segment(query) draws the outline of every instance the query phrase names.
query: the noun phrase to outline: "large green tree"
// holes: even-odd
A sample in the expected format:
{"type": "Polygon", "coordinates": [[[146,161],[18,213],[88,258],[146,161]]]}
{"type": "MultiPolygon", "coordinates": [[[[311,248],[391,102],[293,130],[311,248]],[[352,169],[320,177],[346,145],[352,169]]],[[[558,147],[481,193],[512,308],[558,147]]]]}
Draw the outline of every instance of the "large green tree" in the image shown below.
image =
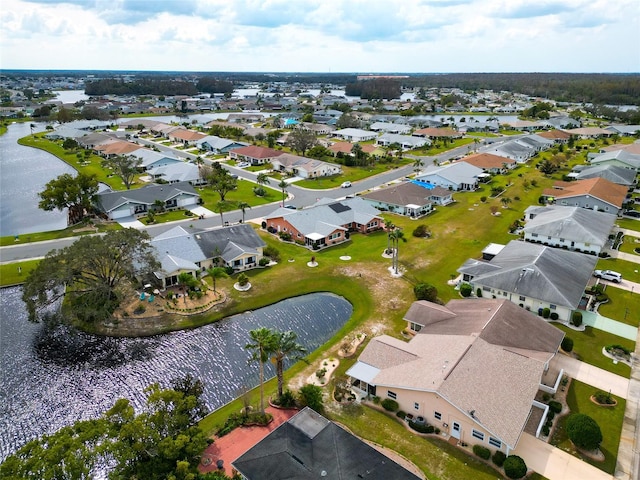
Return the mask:
{"type": "Polygon", "coordinates": [[[317,137],[313,131],[304,129],[296,129],[289,134],[287,138],[287,144],[291,149],[300,154],[304,156],[307,151],[318,143],[317,137]]]}
{"type": "Polygon", "coordinates": [[[140,168],[142,164],[142,159],[133,156],[117,155],[116,156],[104,159],[102,163],[103,167],[110,168],[116,176],[117,175],[122,180],[127,190],[129,190],[134,182],[136,177],[140,172],[140,168]]]}
{"type": "Polygon", "coordinates": [[[197,468],[201,454],[207,444],[207,439],[195,422],[201,417],[201,397],[203,389],[200,382],[189,377],[173,381],[174,388],[161,389],[156,383],[147,388],[147,404],[145,409],[137,414],[128,399],[118,399],[114,406],[97,419],[77,422],[54,433],[31,441],[5,460],[0,467],[0,477],[40,480],[82,480],[94,478],[98,466],[109,465],[109,479],[138,479],[198,478],[197,468]]]}
{"type": "Polygon", "coordinates": [[[69,223],[73,224],[82,220],[87,213],[92,210],[95,197],[98,191],[98,182],[95,175],[80,173],[75,177],[68,173],[61,175],[47,183],[44,190],[38,194],[41,200],[38,205],[40,209],[47,211],[68,209],[69,223]]]}
{"type": "Polygon", "coordinates": [[[147,234],[132,228],[109,232],[103,236],[84,236],[66,248],[50,252],[27,277],[23,289],[23,299],[27,306],[30,320],[36,321],[40,311],[63,297],[67,300],[64,304],[71,317],[87,322],[103,320],[109,318],[125,296],[134,294],[130,286],[137,278],[146,277],[159,267],[147,234]]]}
{"type": "Polygon", "coordinates": [[[228,170],[224,168],[217,163],[214,163],[210,166],[203,166],[201,170],[201,177],[206,179],[211,188],[219,194],[221,202],[225,202],[226,195],[237,188],[237,179],[231,176],[228,170]]]}

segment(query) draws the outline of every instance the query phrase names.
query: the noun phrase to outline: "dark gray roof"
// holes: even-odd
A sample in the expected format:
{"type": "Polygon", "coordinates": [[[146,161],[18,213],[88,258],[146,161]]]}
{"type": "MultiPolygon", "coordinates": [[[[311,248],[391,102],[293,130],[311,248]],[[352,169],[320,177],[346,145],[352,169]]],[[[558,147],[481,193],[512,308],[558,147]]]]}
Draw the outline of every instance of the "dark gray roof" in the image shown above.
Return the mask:
{"type": "Polygon", "coordinates": [[[198,196],[193,186],[188,182],[179,182],[171,185],[165,184],[153,184],[132,190],[118,191],[110,191],[97,194],[99,204],[106,213],[124,204],[129,203],[152,205],[158,200],[165,202],[179,195],[184,194],[198,196]]]}
{"type": "MultiPolygon", "coordinates": [[[[396,184],[361,195],[361,198],[402,206],[411,205],[416,205],[423,206],[433,203],[429,198],[433,191],[411,182],[403,182],[396,184]]],[[[445,191],[450,194],[448,190],[445,191]]]]}
{"type": "Polygon", "coordinates": [[[584,290],[598,261],[598,257],[520,241],[511,241],[489,262],[473,260],[468,261],[457,271],[473,276],[473,283],[542,300],[551,304],[565,306],[574,309],[578,307],[584,290]]]}
{"type": "Polygon", "coordinates": [[[275,480],[347,479],[412,480],[419,478],[355,436],[307,407],[289,420],[281,425],[261,441],[233,462],[233,466],[248,480],[264,479],[275,480]]]}
{"type": "Polygon", "coordinates": [[[635,170],[614,165],[608,164],[601,164],[582,169],[575,178],[580,179],[585,179],[597,177],[605,178],[613,183],[628,186],[635,184],[637,174],[635,170]]]}

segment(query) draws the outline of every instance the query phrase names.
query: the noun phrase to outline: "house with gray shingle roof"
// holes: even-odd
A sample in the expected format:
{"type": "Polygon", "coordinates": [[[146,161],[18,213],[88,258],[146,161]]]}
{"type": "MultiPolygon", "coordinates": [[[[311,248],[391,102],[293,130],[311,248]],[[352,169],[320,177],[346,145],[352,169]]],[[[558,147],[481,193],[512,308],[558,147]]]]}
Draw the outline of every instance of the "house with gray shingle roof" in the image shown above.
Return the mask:
{"type": "Polygon", "coordinates": [[[452,190],[459,191],[464,190],[471,191],[478,188],[479,180],[484,173],[482,169],[464,162],[459,162],[442,166],[430,165],[416,176],[416,180],[430,185],[443,187],[452,190]]]}
{"type": "Polygon", "coordinates": [[[634,170],[635,172],[640,172],[640,154],[631,153],[623,149],[612,150],[596,154],[589,154],[588,157],[591,165],[613,165],[634,170]]]}
{"type": "Polygon", "coordinates": [[[575,207],[552,205],[548,206],[530,206],[525,211],[526,224],[523,229],[525,241],[596,255],[602,251],[606,244],[617,217],[612,214],[575,207]]]}
{"type": "Polygon", "coordinates": [[[217,154],[224,153],[228,153],[231,149],[240,148],[249,144],[228,139],[210,135],[195,141],[195,145],[201,150],[210,151],[217,154]]]}
{"type": "Polygon", "coordinates": [[[162,204],[162,208],[168,209],[189,208],[197,206],[201,198],[189,182],[180,182],[171,185],[165,184],[153,184],[133,190],[115,191],[111,190],[97,193],[96,207],[111,219],[115,220],[127,217],[139,217],[157,208],[158,203],[162,204]]]}
{"type": "Polygon", "coordinates": [[[595,256],[515,240],[510,242],[496,255],[489,261],[469,259],[457,271],[463,275],[463,281],[472,285],[474,292],[479,287],[483,295],[508,300],[534,312],[540,312],[545,308],[549,308],[551,312],[557,314],[559,319],[565,321],[570,320],[572,312],[580,306],[584,291],[592,276],[593,271],[598,260],[595,256]]]}
{"type": "Polygon", "coordinates": [[[377,209],[407,216],[413,218],[417,218],[428,214],[434,210],[434,202],[430,198],[431,190],[412,182],[402,182],[385,187],[377,189],[361,195],[359,197],[368,202],[377,209]]]}
{"type": "Polygon", "coordinates": [[[345,242],[349,239],[350,232],[367,233],[381,229],[384,223],[379,211],[361,198],[357,197],[338,201],[331,199],[322,199],[311,206],[298,211],[285,208],[279,208],[264,219],[265,226],[270,233],[278,234],[285,233],[291,235],[291,240],[297,243],[313,249],[323,248],[345,242]]]}
{"type": "Polygon", "coordinates": [[[285,172],[301,178],[314,178],[342,174],[342,168],[340,165],[319,160],[286,153],[284,153],[272,159],[272,169],[275,171],[285,172]]]}
{"type": "Polygon", "coordinates": [[[194,185],[206,184],[208,182],[200,176],[200,170],[197,165],[185,162],[179,162],[148,169],[149,175],[155,180],[161,180],[171,184],[181,182],[188,182],[194,185]]]}
{"type": "Polygon", "coordinates": [[[376,139],[376,145],[387,146],[395,144],[399,144],[403,150],[408,150],[422,147],[431,144],[430,140],[426,138],[409,135],[390,133],[385,133],[376,139]]]}
{"type": "Polygon", "coordinates": [[[564,336],[562,332],[539,317],[503,299],[483,299],[452,300],[444,306],[425,301],[414,302],[404,316],[408,324],[407,332],[415,336],[408,342],[384,335],[372,339],[352,367],[346,372],[351,378],[353,389],[363,396],[371,395],[395,400],[402,411],[407,412],[412,419],[437,427],[447,438],[500,450],[508,455],[517,445],[522,432],[527,428],[539,433],[545,420],[547,406],[534,400],[539,388],[554,394],[562,374],[550,385],[543,385],[543,376],[556,353],[564,336]],[[532,410],[543,409],[540,423],[529,425],[532,410]]]}
{"type": "Polygon", "coordinates": [[[154,273],[157,278],[165,287],[177,284],[180,273],[186,272],[194,275],[203,273],[210,268],[216,266],[233,268],[235,272],[257,267],[263,255],[263,250],[266,244],[249,224],[240,224],[211,230],[194,231],[188,231],[181,227],[176,227],[153,238],[151,242],[160,264],[160,269],[154,273]]]}
{"type": "Polygon", "coordinates": [[[583,180],[598,177],[603,178],[613,183],[630,187],[637,184],[637,173],[635,170],[611,164],[597,164],[593,166],[578,166],[574,167],[573,172],[569,176],[574,178],[577,180],[583,180]]]}
{"type": "Polygon", "coordinates": [[[182,163],[182,160],[179,159],[166,152],[157,152],[153,150],[145,148],[141,148],[129,154],[132,157],[141,160],[140,168],[147,170],[173,164],[182,163]]]}

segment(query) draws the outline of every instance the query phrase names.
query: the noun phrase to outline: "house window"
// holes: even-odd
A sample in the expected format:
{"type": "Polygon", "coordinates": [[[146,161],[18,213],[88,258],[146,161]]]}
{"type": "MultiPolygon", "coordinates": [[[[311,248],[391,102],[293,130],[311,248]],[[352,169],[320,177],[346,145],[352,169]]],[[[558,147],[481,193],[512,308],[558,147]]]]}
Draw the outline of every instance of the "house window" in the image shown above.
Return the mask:
{"type": "Polygon", "coordinates": [[[556,310],[557,306],[553,304],[550,304],[549,308],[552,310],[556,310]]]}
{"type": "Polygon", "coordinates": [[[484,433],[476,430],[474,429],[472,429],[472,436],[482,441],[484,441],[484,433]]]}
{"type": "Polygon", "coordinates": [[[418,402],[414,402],[414,408],[415,410],[419,410],[420,406],[418,402]]]}
{"type": "Polygon", "coordinates": [[[560,238],[560,242],[565,242],[565,239],[564,238],[560,238]]]}
{"type": "Polygon", "coordinates": [[[412,322],[411,321],[410,328],[411,330],[415,332],[419,332],[422,328],[422,325],[412,322]]]}
{"type": "Polygon", "coordinates": [[[493,437],[490,437],[489,440],[489,444],[499,449],[501,448],[502,444],[502,443],[500,440],[493,437]]]}
{"type": "Polygon", "coordinates": [[[519,296],[519,301],[525,301],[526,297],[524,296],[519,296]]]}
{"type": "Polygon", "coordinates": [[[484,286],[483,288],[483,292],[484,291],[490,292],[490,290],[491,292],[490,287],[484,286]]]}
{"type": "Polygon", "coordinates": [[[396,399],[397,398],[397,394],[395,392],[391,391],[387,391],[387,396],[392,399],[396,399]]]}
{"type": "Polygon", "coordinates": [[[536,233],[532,233],[532,234],[531,236],[535,238],[537,238],[539,235],[536,233]]]}
{"type": "Polygon", "coordinates": [[[442,416],[442,414],[440,412],[436,411],[435,410],[434,415],[435,419],[440,420],[441,420],[442,416]]]}

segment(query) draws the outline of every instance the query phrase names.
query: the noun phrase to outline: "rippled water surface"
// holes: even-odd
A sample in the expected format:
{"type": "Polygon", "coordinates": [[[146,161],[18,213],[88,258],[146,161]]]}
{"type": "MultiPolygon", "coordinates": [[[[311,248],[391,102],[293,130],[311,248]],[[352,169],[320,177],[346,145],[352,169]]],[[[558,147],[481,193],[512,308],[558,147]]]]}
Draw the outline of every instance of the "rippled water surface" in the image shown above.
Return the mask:
{"type": "MultiPolygon", "coordinates": [[[[250,341],[248,331],[262,326],[282,330],[292,329],[298,334],[299,342],[311,352],[325,342],[351,317],[352,307],[346,300],[331,294],[316,294],[290,299],[256,311],[232,317],[198,329],[139,339],[119,339],[88,336],[62,326],[52,327],[28,322],[20,288],[0,289],[0,352],[2,379],[0,395],[0,459],[4,459],[27,441],[44,433],[51,433],[78,420],[96,417],[112,406],[116,399],[126,397],[138,408],[144,404],[143,388],[154,381],[168,387],[171,380],[187,373],[201,379],[205,386],[204,399],[210,409],[218,408],[236,397],[243,387],[258,385],[257,365],[248,365],[249,354],[244,347],[250,341]]],[[[269,376],[276,374],[269,364],[269,376]]]]}

